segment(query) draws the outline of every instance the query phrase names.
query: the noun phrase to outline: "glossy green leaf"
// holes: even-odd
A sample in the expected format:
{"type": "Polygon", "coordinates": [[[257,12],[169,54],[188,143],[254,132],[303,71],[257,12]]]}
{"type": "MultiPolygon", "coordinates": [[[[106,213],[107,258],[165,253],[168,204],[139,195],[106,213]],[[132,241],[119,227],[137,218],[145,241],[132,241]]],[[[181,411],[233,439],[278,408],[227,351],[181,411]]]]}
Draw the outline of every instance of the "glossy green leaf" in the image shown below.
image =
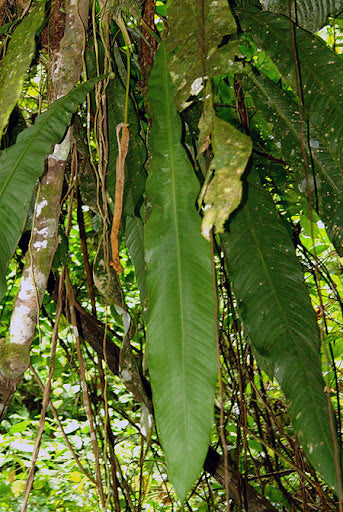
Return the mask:
{"type": "MultiPolygon", "coordinates": [[[[343,0],[297,0],[291,3],[292,7],[292,19],[301,27],[310,32],[315,32],[321,29],[327,22],[329,17],[337,15],[343,11],[343,0]]],[[[288,1],[282,0],[259,0],[265,10],[278,14],[289,15],[289,5],[288,1]]]]}
{"type": "MultiPolygon", "coordinates": [[[[299,63],[304,109],[307,117],[316,131],[322,147],[342,169],[343,159],[342,145],[343,135],[343,91],[342,87],[343,79],[343,60],[337,55],[319,38],[302,29],[295,27],[296,52],[299,63]]],[[[278,16],[255,9],[241,9],[239,16],[241,25],[261,48],[271,57],[285,81],[296,94],[297,89],[295,68],[289,20],[283,16],[278,16]]]]}
{"type": "Polygon", "coordinates": [[[241,177],[244,172],[252,150],[252,142],[250,138],[230,124],[215,115],[212,103],[212,93],[207,86],[203,115],[199,124],[200,130],[200,147],[204,145],[205,140],[210,139],[214,156],[211,162],[209,173],[214,175],[210,182],[205,181],[201,194],[201,198],[204,203],[204,212],[202,224],[202,235],[209,240],[212,227],[219,233],[224,232],[224,224],[231,214],[240,204],[242,197],[242,184],[241,177]]]}
{"type": "Polygon", "coordinates": [[[167,68],[167,55],[164,42],[157,53],[149,84],[149,96],[153,120],[151,136],[151,157],[146,191],[152,210],[146,226],[145,240],[149,304],[147,328],[148,360],[158,430],[166,458],[169,477],[180,499],[183,500],[200,472],[208,449],[209,434],[213,419],[213,404],[216,375],[216,357],[210,251],[210,246],[202,237],[200,231],[201,220],[195,208],[199,187],[192,167],[181,143],[182,127],[173,100],[175,91],[167,68]]]}
{"type": "MultiPolygon", "coordinates": [[[[297,105],[286,92],[282,91],[280,87],[263,75],[255,73],[245,77],[243,81],[245,89],[251,96],[258,113],[265,121],[273,136],[277,151],[297,173],[299,190],[307,197],[307,189],[301,148],[299,110],[297,105]]],[[[311,125],[309,132],[306,122],[304,126],[304,140],[309,168],[312,204],[325,224],[329,237],[339,254],[343,256],[343,175],[342,170],[336,160],[332,158],[323,145],[315,129],[311,125]],[[311,165],[313,161],[316,184],[315,188],[311,165]]]]}
{"type": "Polygon", "coordinates": [[[175,101],[178,109],[182,110],[187,105],[186,101],[190,95],[197,94],[202,87],[202,77],[204,73],[211,76],[228,73],[229,67],[234,66],[234,58],[239,52],[236,42],[231,42],[219,48],[224,36],[233,34],[237,31],[236,23],[226,0],[219,0],[215,2],[208,0],[204,0],[204,41],[202,35],[201,6],[197,0],[174,0],[168,4],[167,15],[169,31],[167,42],[167,48],[170,55],[168,66],[175,86],[177,90],[175,101]],[[205,71],[202,68],[202,62],[204,58],[205,71]]]}
{"type": "Polygon", "coordinates": [[[26,16],[14,32],[5,56],[1,64],[0,75],[0,139],[7,124],[11,113],[19,98],[22,90],[24,80],[24,76],[31,62],[35,48],[35,36],[43,21],[44,17],[45,2],[41,2],[33,12],[26,16]]]}
{"type": "Polygon", "coordinates": [[[24,130],[20,133],[15,144],[1,153],[0,158],[0,298],[4,295],[6,288],[6,282],[5,278],[7,267],[15,249],[26,221],[26,216],[34,187],[38,179],[43,172],[45,159],[51,152],[54,145],[60,142],[70,122],[72,116],[80,103],[84,101],[86,95],[94,86],[98,79],[87,82],[74,89],[67,95],[58,100],[45,112],[37,117],[35,124],[24,130]]]}
{"type": "Polygon", "coordinates": [[[271,198],[262,186],[254,169],[248,181],[247,199],[246,204],[234,217],[230,223],[229,230],[222,238],[227,263],[245,332],[266,370],[273,372],[289,401],[290,416],[300,441],[309,459],[325,480],[331,487],[337,490],[337,480],[333,440],[330,426],[327,397],[324,391],[324,383],[321,372],[320,347],[320,337],[315,315],[304,282],[304,278],[301,267],[296,257],[294,247],[286,229],[276,210],[271,198]]]}

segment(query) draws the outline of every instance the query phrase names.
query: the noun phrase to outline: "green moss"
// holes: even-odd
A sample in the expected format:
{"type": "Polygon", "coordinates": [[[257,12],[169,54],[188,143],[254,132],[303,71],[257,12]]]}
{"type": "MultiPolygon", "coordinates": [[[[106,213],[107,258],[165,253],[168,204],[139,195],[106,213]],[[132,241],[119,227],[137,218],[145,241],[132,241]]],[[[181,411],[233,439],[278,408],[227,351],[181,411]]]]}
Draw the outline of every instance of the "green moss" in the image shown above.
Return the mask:
{"type": "Polygon", "coordinates": [[[0,371],[5,377],[10,378],[16,378],[22,375],[26,371],[30,364],[29,347],[26,345],[22,345],[10,343],[5,337],[0,340],[0,371]]]}

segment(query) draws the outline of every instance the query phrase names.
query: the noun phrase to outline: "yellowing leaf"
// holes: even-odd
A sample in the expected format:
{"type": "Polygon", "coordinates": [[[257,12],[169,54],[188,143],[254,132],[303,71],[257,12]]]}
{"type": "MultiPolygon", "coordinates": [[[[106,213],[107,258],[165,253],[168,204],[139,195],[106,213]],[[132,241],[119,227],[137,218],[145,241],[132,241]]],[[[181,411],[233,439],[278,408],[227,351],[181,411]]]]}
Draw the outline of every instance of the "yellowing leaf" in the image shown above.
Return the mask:
{"type": "Polygon", "coordinates": [[[24,480],[15,480],[11,485],[11,490],[15,497],[19,497],[20,495],[24,493],[26,485],[26,481],[24,480]]]}
{"type": "Polygon", "coordinates": [[[240,204],[242,197],[242,186],[241,177],[245,169],[252,150],[252,142],[250,138],[222,119],[214,115],[212,104],[211,91],[207,88],[204,113],[200,123],[200,145],[202,150],[210,135],[214,157],[211,163],[210,171],[214,171],[214,175],[211,181],[207,178],[200,195],[204,203],[204,215],[202,225],[202,235],[209,240],[212,226],[219,233],[224,232],[224,224],[231,214],[240,204]]]}
{"type": "Polygon", "coordinates": [[[211,228],[215,226],[216,232],[221,233],[224,231],[224,224],[230,214],[240,205],[242,194],[242,183],[240,177],[244,169],[238,169],[236,175],[232,175],[231,169],[224,167],[217,172],[207,189],[204,197],[206,204],[204,210],[204,215],[202,225],[202,233],[205,238],[209,240],[211,228]]]}
{"type": "Polygon", "coordinates": [[[17,470],[13,469],[7,472],[7,479],[9,482],[13,482],[15,480],[16,476],[16,471],[17,470]]]}
{"type": "Polygon", "coordinates": [[[141,489],[144,496],[149,490],[151,485],[151,476],[141,475],[143,476],[137,475],[135,476],[134,476],[131,482],[131,488],[132,488],[134,492],[138,493],[141,487],[141,489]]]}
{"type": "Polygon", "coordinates": [[[76,471],[74,471],[70,474],[70,478],[72,481],[73,482],[77,483],[81,481],[82,476],[80,472],[76,471]]]}

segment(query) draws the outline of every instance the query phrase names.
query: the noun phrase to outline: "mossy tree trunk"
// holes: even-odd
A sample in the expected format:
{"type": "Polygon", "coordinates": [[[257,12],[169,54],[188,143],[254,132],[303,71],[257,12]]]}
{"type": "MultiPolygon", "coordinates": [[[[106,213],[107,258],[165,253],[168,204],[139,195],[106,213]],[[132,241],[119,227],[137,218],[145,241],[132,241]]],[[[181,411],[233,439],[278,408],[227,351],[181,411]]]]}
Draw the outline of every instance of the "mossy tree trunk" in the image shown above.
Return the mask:
{"type": "MultiPolygon", "coordinates": [[[[70,149],[70,131],[68,131],[63,141],[55,146],[53,153],[48,157],[47,171],[39,184],[33,221],[33,225],[29,249],[27,253],[19,291],[12,315],[8,339],[2,341],[0,349],[0,420],[4,417],[8,406],[19,382],[29,366],[29,355],[31,344],[35,334],[39,312],[43,299],[52,262],[58,243],[58,229],[61,195],[65,168],[70,149]]],[[[58,45],[54,40],[54,48],[50,55],[51,59],[50,76],[53,88],[52,94],[56,100],[68,93],[79,80],[82,68],[84,45],[84,28],[87,24],[89,5],[89,0],[81,0],[77,3],[72,0],[65,0],[65,23],[63,36],[58,45]]]]}

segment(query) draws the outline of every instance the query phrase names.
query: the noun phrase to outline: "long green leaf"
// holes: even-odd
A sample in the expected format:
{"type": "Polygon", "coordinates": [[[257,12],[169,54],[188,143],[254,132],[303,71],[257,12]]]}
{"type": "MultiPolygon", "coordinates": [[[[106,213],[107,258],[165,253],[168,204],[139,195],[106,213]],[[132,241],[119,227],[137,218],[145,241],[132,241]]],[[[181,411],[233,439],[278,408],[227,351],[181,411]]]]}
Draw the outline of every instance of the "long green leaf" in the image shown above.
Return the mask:
{"type": "MultiPolygon", "coordinates": [[[[301,187],[305,182],[304,168],[300,137],[300,126],[298,106],[287,93],[283,91],[273,82],[263,75],[255,73],[243,78],[244,89],[251,95],[258,113],[265,121],[273,134],[275,145],[278,152],[298,174],[298,184],[307,196],[306,185],[301,187]]],[[[316,179],[316,193],[312,193],[312,203],[316,208],[319,215],[325,224],[329,237],[339,254],[343,256],[343,173],[337,161],[331,158],[322,144],[315,129],[310,126],[309,133],[305,122],[304,131],[304,142],[306,149],[308,166],[313,162],[316,179]],[[318,199],[318,206],[316,195],[317,193],[318,199]]],[[[312,181],[312,173],[309,169],[310,178],[312,181]]]]}
{"type": "MultiPolygon", "coordinates": [[[[343,131],[343,92],[342,88],[343,78],[343,62],[322,40],[306,31],[295,27],[295,35],[296,53],[300,68],[303,100],[305,112],[309,120],[316,131],[323,147],[330,156],[334,160],[342,167],[343,159],[342,149],[343,131]]],[[[295,68],[289,20],[283,16],[278,16],[253,9],[240,10],[240,21],[242,26],[251,36],[259,47],[265,50],[273,60],[282,76],[293,91],[297,91],[295,68]]]]}
{"type": "Polygon", "coordinates": [[[337,490],[337,479],[333,438],[330,427],[327,397],[324,392],[324,383],[321,372],[320,349],[320,338],[315,316],[305,285],[301,267],[296,257],[292,242],[284,225],[277,212],[269,195],[263,188],[254,170],[249,178],[247,202],[231,221],[229,234],[223,236],[225,256],[245,331],[267,371],[272,370],[289,401],[290,415],[301,443],[309,459],[330,486],[337,490]]]}
{"type": "Polygon", "coordinates": [[[35,48],[35,34],[42,24],[44,17],[45,2],[42,2],[33,12],[26,16],[14,32],[6,53],[6,55],[2,62],[0,73],[0,139],[9,119],[10,115],[20,96],[24,80],[24,76],[31,62],[35,48]]]}
{"type": "Polygon", "coordinates": [[[151,158],[146,193],[153,209],[146,226],[146,256],[149,305],[147,329],[148,359],[157,424],[166,458],[169,476],[180,499],[184,498],[201,470],[209,445],[209,434],[213,419],[213,404],[216,375],[216,352],[214,338],[213,296],[209,245],[200,234],[201,220],[196,211],[195,204],[199,189],[193,170],[181,142],[181,124],[173,100],[175,93],[167,67],[167,53],[163,42],[156,56],[149,84],[149,95],[153,119],[151,138],[151,158]]]}
{"type": "MultiPolygon", "coordinates": [[[[146,158],[146,150],[142,139],[139,134],[140,127],[136,110],[133,103],[130,98],[128,106],[128,120],[130,131],[130,140],[128,153],[126,158],[125,171],[124,213],[133,214],[132,209],[136,208],[137,203],[142,202],[142,196],[144,191],[146,176],[144,165],[146,158]],[[130,192],[130,200],[127,199],[130,192]]],[[[108,170],[106,180],[106,187],[108,192],[114,201],[115,191],[115,177],[116,161],[118,153],[118,146],[115,129],[117,124],[124,121],[125,103],[125,90],[118,76],[109,83],[106,92],[108,113],[109,135],[109,151],[108,170]]]]}
{"type": "Polygon", "coordinates": [[[54,145],[60,142],[79,104],[84,101],[86,95],[94,86],[99,79],[95,79],[87,82],[74,89],[67,95],[58,100],[45,112],[37,117],[35,124],[20,133],[15,144],[4,151],[0,156],[0,299],[4,295],[6,288],[6,282],[5,278],[7,267],[16,247],[26,220],[26,216],[34,187],[38,179],[44,170],[44,160],[51,152],[54,145]]]}
{"type": "MultiPolygon", "coordinates": [[[[292,19],[301,27],[310,32],[316,32],[322,28],[327,22],[329,17],[337,15],[343,11],[343,0],[297,0],[292,3],[292,19]]],[[[284,0],[260,0],[260,2],[267,11],[278,14],[282,14],[288,16],[289,10],[289,2],[284,0]]]]}

